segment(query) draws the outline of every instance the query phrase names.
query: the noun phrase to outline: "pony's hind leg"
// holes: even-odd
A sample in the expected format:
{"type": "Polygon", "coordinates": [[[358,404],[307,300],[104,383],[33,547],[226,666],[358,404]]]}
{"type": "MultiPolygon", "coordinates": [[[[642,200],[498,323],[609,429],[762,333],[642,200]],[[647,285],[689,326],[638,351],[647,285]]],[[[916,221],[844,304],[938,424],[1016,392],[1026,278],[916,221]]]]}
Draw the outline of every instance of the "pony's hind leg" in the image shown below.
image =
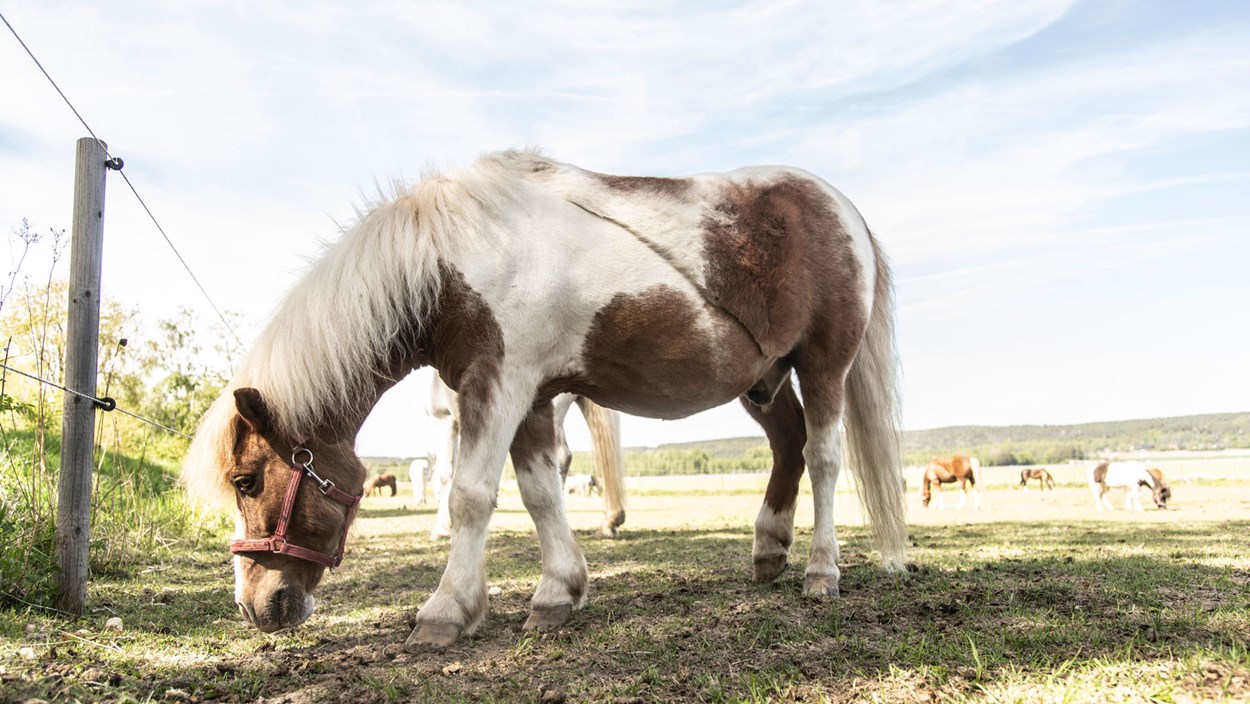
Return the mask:
{"type": "Polygon", "coordinates": [[[745,409],[765,430],[773,455],[773,465],[763,504],[756,518],[753,551],[753,579],[763,582],[775,579],[786,567],[788,551],[793,541],[793,526],[800,479],[804,470],[803,450],[806,440],[804,413],[792,386],[787,382],[772,398],[772,403],[761,406],[754,403],[745,395],[740,399],[745,409]]]}
{"type": "Polygon", "coordinates": [[[567,521],[564,502],[564,493],[557,463],[557,455],[560,442],[553,419],[553,406],[549,403],[532,410],[518,430],[511,446],[511,454],[524,505],[534,521],[540,540],[542,560],[542,576],[531,602],[530,613],[523,630],[549,630],[561,626],[584,601],[588,582],[587,566],[567,521]]]}
{"type": "Polygon", "coordinates": [[[839,597],[840,569],[838,565],[840,555],[834,519],[835,490],[842,459],[842,444],[839,426],[843,409],[845,389],[844,379],[850,360],[842,364],[833,364],[836,358],[819,354],[816,359],[801,355],[796,366],[803,395],[806,438],[803,454],[812,485],[814,508],[814,523],[810,557],[804,579],[803,594],[839,597]]]}

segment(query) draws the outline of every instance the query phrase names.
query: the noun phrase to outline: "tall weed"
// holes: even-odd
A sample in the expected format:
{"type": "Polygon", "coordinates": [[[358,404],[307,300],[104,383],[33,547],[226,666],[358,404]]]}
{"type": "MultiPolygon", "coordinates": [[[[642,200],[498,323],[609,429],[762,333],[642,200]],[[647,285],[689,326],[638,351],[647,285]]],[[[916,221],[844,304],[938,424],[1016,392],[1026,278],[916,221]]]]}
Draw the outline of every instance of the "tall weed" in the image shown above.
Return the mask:
{"type": "MultiPolygon", "coordinates": [[[[187,445],[183,439],[124,415],[98,412],[96,423],[89,559],[91,575],[124,572],[141,561],[147,563],[176,543],[195,539],[205,525],[177,485],[176,465],[187,445]]],[[[55,553],[57,482],[60,466],[61,391],[0,370],[0,537],[0,606],[40,606],[52,603],[56,595],[56,560],[55,553]]],[[[55,276],[66,242],[61,231],[43,237],[24,222],[11,233],[10,249],[16,253],[14,268],[0,285],[0,336],[5,364],[56,382],[62,382],[67,286],[55,276]],[[49,275],[34,283],[19,271],[28,254],[40,244],[51,244],[49,275]]],[[[162,321],[158,333],[132,352],[127,337],[138,337],[138,314],[106,301],[101,310],[99,394],[115,396],[120,407],[145,411],[162,408],[160,364],[171,361],[181,350],[154,342],[195,329],[194,321],[185,313],[176,322],[162,321]]],[[[225,376],[178,359],[178,377],[201,398],[212,395],[225,376]]],[[[190,426],[201,409],[181,398],[175,401],[183,410],[178,425],[190,426]]],[[[216,533],[221,522],[208,521],[209,534],[216,533]]]]}

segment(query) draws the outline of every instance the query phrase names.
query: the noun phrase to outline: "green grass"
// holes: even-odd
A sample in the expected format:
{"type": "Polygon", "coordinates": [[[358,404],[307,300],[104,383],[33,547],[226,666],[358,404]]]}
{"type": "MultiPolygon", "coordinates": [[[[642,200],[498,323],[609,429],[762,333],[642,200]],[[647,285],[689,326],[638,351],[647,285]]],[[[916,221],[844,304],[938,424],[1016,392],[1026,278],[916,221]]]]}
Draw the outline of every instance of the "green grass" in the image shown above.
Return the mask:
{"type": "MultiPolygon", "coordinates": [[[[176,463],[156,457],[141,445],[131,454],[112,449],[97,449],[94,465],[89,563],[93,576],[124,575],[130,568],[141,564],[151,554],[165,552],[200,528],[204,518],[195,514],[178,485],[176,463]]],[[[43,435],[42,456],[38,450],[38,433],[33,429],[0,427],[0,536],[0,604],[50,606],[55,598],[55,523],[60,437],[50,432],[43,435]]],[[[219,518],[208,519],[215,526],[224,525],[219,518]]]]}
{"type": "MultiPolygon", "coordinates": [[[[426,537],[433,509],[411,507],[412,496],[367,500],[347,561],[320,589],[318,615],[296,632],[269,636],[245,627],[232,604],[231,567],[221,534],[182,544],[95,580],[91,589],[92,613],[77,622],[40,610],[0,610],[0,700],[146,701],[180,697],[237,701],[286,696],[295,701],[536,701],[553,688],[572,701],[806,701],[1244,701],[1250,693],[1250,558],[1243,547],[1250,525],[1241,507],[1250,486],[1186,490],[1176,511],[1039,521],[1028,515],[1039,495],[991,491],[983,513],[920,514],[913,530],[917,570],[903,581],[877,570],[862,527],[842,526],[842,599],[827,602],[799,595],[811,531],[801,514],[791,569],[770,585],[751,583],[749,515],[754,501],[687,496],[680,516],[669,510],[671,496],[633,496],[624,539],[608,543],[588,539],[596,516],[577,501],[570,504],[591,571],[590,600],[565,628],[556,633],[526,634],[520,631],[539,572],[539,550],[514,497],[504,496],[488,548],[489,583],[502,589],[478,633],[441,654],[416,656],[402,652],[413,614],[438,581],[448,548],[426,537]],[[125,624],[119,634],[103,626],[114,615],[125,624]]],[[[1059,492],[1046,498],[1084,505],[1085,492],[1059,492]]]]}

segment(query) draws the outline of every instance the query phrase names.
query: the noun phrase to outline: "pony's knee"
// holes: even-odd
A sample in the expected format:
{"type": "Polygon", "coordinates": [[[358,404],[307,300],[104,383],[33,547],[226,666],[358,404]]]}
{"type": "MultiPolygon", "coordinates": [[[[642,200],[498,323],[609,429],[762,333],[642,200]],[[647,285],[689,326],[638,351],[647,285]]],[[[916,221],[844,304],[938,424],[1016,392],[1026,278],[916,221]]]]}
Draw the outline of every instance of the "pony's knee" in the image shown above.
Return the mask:
{"type": "Polygon", "coordinates": [[[486,487],[480,484],[453,482],[451,488],[449,499],[450,516],[453,524],[475,523],[488,521],[493,510],[496,499],[495,494],[486,487]]]}

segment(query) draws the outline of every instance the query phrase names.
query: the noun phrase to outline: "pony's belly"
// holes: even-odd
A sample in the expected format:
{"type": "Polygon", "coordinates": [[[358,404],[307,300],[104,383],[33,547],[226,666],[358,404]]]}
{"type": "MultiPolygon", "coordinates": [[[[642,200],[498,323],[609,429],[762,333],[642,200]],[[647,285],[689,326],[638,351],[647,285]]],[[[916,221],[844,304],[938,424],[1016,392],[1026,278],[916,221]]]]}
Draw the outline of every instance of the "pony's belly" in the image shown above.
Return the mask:
{"type": "Polygon", "coordinates": [[[639,294],[619,295],[597,313],[582,348],[583,372],[572,381],[571,389],[605,406],[634,415],[666,419],[680,418],[727,403],[745,392],[763,373],[773,360],[764,357],[754,340],[736,320],[689,295],[666,286],[656,286],[639,294]]]}

